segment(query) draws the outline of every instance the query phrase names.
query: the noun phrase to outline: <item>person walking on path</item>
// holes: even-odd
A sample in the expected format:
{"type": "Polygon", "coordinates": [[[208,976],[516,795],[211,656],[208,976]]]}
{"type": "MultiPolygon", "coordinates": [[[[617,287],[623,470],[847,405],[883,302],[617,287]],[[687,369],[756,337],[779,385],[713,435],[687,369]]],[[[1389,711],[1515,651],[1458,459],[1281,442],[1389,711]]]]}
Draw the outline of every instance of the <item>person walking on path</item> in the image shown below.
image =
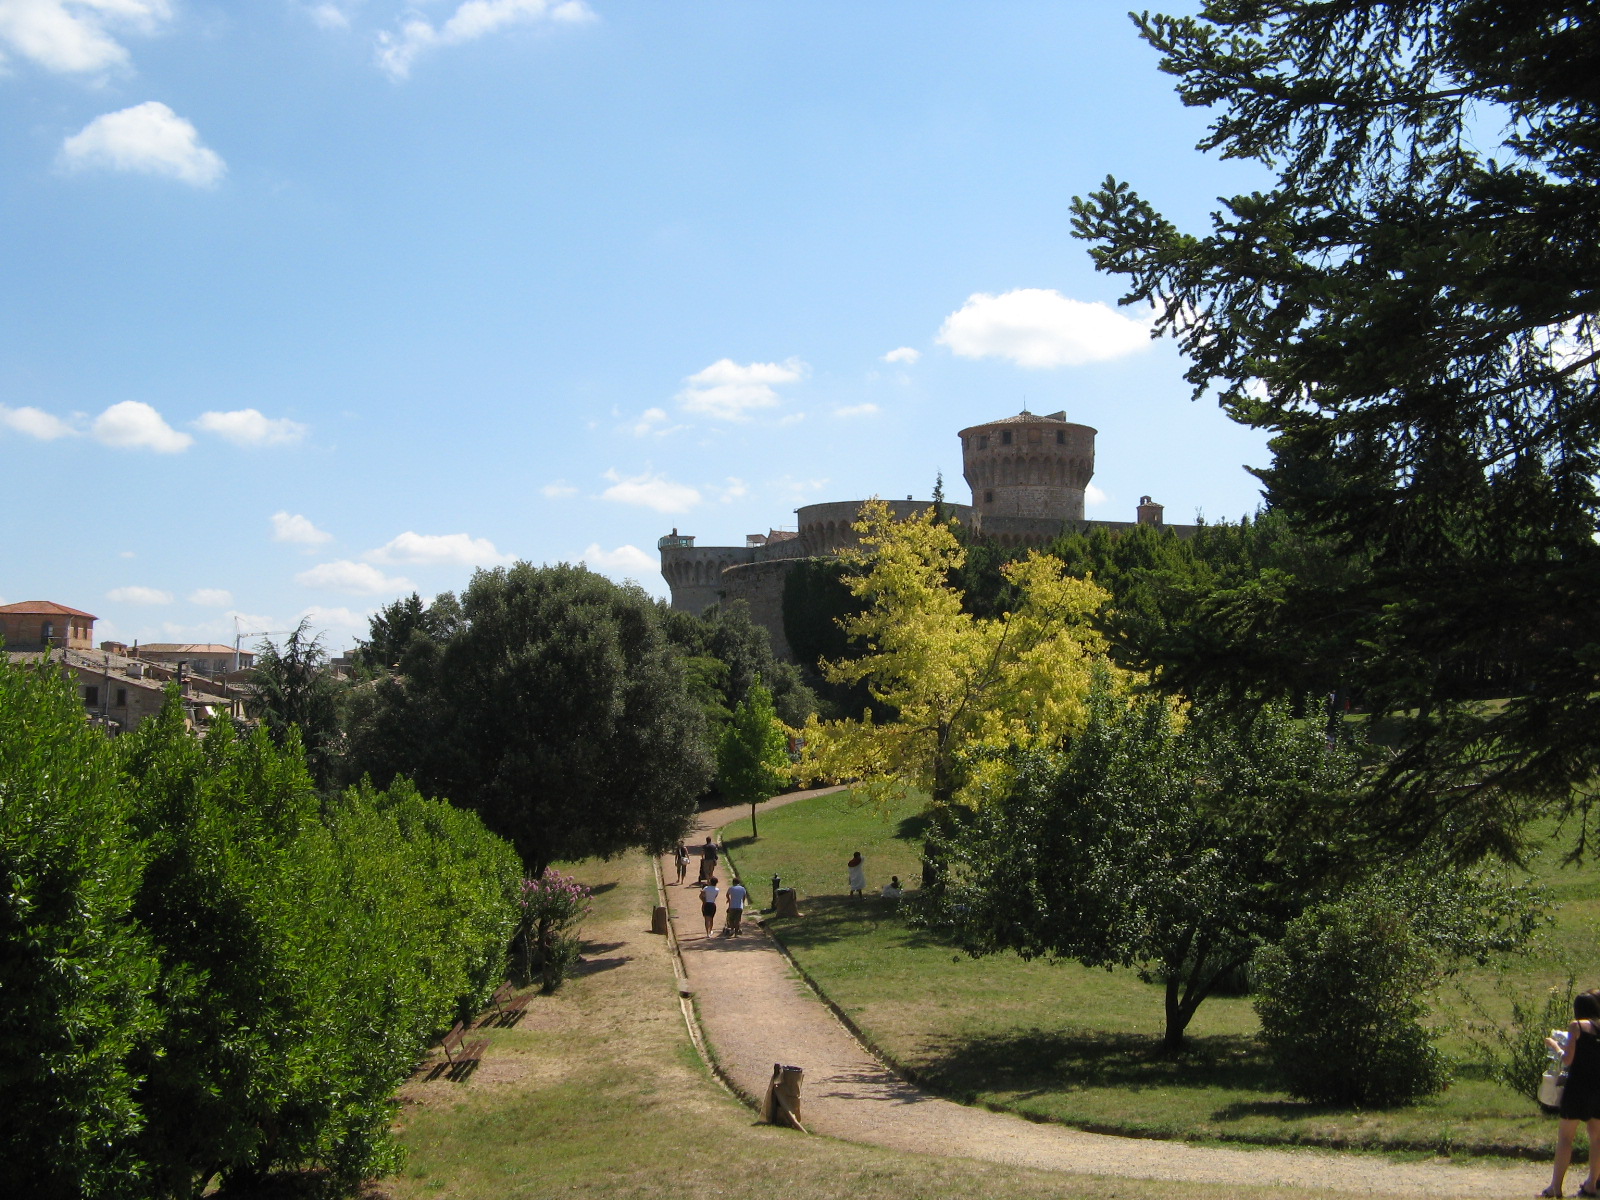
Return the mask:
{"type": "Polygon", "coordinates": [[[719,894],[716,877],[712,876],[700,893],[701,907],[706,937],[711,937],[713,930],[713,924],[716,911],[716,904],[719,894]]]}
{"type": "Polygon", "coordinates": [[[1581,1197],[1600,1196],[1600,1081],[1600,993],[1589,991],[1574,997],[1574,1020],[1570,1023],[1564,1048],[1555,1038],[1545,1039],[1551,1048],[1562,1051],[1562,1062],[1567,1071],[1567,1080],[1560,1103],[1558,1133],[1551,1182],[1540,1197],[1562,1197],[1566,1172],[1570,1164],[1577,1126],[1581,1122],[1586,1124],[1590,1147],[1588,1176],[1576,1193],[1581,1197]]]}
{"type": "Polygon", "coordinates": [[[699,882],[703,883],[712,876],[717,865],[719,853],[711,835],[708,835],[701,849],[701,860],[699,878],[699,882]]]}
{"type": "Polygon", "coordinates": [[[727,892],[725,928],[730,935],[737,937],[740,932],[743,911],[747,900],[747,891],[736,874],[727,892]]]}
{"type": "Polygon", "coordinates": [[[686,845],[681,840],[677,845],[675,851],[676,883],[682,885],[686,879],[689,856],[686,845]]]}
{"type": "Polygon", "coordinates": [[[850,895],[857,898],[863,898],[866,885],[863,857],[858,849],[847,863],[850,895]]]}

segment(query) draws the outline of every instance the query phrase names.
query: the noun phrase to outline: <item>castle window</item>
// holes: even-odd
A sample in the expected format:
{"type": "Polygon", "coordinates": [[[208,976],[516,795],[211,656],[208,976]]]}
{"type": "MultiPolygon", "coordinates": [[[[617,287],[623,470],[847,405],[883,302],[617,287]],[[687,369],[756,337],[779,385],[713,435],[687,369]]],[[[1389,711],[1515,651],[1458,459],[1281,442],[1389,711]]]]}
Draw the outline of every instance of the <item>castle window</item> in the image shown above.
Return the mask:
{"type": "Polygon", "coordinates": [[[1012,445],[1012,432],[1008,430],[1002,432],[1001,436],[1003,445],[1012,445]]]}
{"type": "Polygon", "coordinates": [[[989,439],[988,435],[980,435],[979,439],[979,450],[987,450],[989,446],[989,439]]]}
{"type": "Polygon", "coordinates": [[[1065,441],[1065,437],[1064,430],[1056,430],[1056,443],[1059,445],[1064,445],[1065,441]]]}
{"type": "Polygon", "coordinates": [[[986,490],[984,494],[984,503],[993,503],[993,490],[986,490]]]}

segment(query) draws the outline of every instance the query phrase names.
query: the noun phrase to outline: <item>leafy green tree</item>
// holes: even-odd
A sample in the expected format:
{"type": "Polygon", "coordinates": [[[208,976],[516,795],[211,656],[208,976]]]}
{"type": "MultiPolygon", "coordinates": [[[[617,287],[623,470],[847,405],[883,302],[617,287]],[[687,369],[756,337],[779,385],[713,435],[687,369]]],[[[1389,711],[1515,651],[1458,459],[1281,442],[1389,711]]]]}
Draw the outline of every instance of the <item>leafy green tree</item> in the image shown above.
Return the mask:
{"type": "Polygon", "coordinates": [[[477,572],[460,600],[460,623],[443,639],[412,633],[397,673],[373,683],[369,714],[352,735],[351,768],[384,784],[399,775],[411,776],[422,790],[473,810],[516,847],[531,877],[554,861],[613,855],[635,847],[666,848],[680,837],[714,772],[702,712],[685,688],[682,669],[663,631],[658,607],[635,586],[621,587],[580,567],[518,565],[477,572]]]}
{"type": "Polygon", "coordinates": [[[788,739],[764,686],[754,684],[745,701],[736,706],[731,719],[722,730],[717,749],[718,783],[725,796],[734,803],[751,805],[752,837],[758,836],[756,805],[779,792],[789,778],[788,739]]]}
{"type": "Polygon", "coordinates": [[[1273,188],[1227,200],[1205,235],[1182,232],[1116,179],[1074,204],[1075,224],[1101,270],[1127,277],[1127,299],[1157,305],[1157,330],[1179,338],[1196,392],[1214,391],[1233,418],[1272,432],[1273,464],[1260,472],[1271,507],[1368,566],[1348,577],[1269,579],[1235,611],[1251,640],[1313,644],[1333,628],[1370,703],[1406,732],[1373,797],[1396,797],[1392,830],[1416,842],[1449,834],[1453,854],[1516,853],[1524,819],[1541,804],[1563,807],[1600,771],[1600,648],[1591,614],[1599,609],[1600,344],[1595,340],[1600,253],[1600,116],[1592,13],[1550,0],[1281,0],[1208,0],[1197,16],[1136,18],[1185,102],[1217,113],[1201,148],[1263,163],[1278,175],[1273,188]],[[1498,682],[1505,706],[1477,704],[1485,677],[1498,682]]]}
{"type": "Polygon", "coordinates": [[[802,725],[816,708],[816,698],[795,664],[778,660],[772,650],[769,632],[751,618],[748,604],[743,599],[714,605],[698,616],[660,606],[665,635],[683,653],[686,666],[705,687],[715,686],[717,697],[707,694],[703,704],[717,731],[735,706],[745,700],[753,686],[765,686],[781,719],[792,726],[802,725]]]}
{"type": "Polygon", "coordinates": [[[397,666],[415,632],[431,639],[447,638],[460,622],[460,610],[452,592],[441,593],[425,606],[419,594],[414,592],[409,596],[395,601],[379,610],[369,621],[369,638],[359,640],[354,656],[360,665],[373,672],[380,672],[397,666]]]}
{"type": "Polygon", "coordinates": [[[129,1060],[156,1026],[154,952],[144,932],[130,919],[143,866],[143,853],[128,824],[132,802],[105,737],[88,726],[73,688],[53,669],[14,668],[0,657],[0,1097],[0,1192],[21,1198],[132,1197],[146,1194],[148,1181],[134,1147],[143,1119],[136,1097],[141,1078],[129,1060]]]}
{"type": "Polygon", "coordinates": [[[333,779],[343,747],[340,686],[327,669],[327,657],[320,634],[312,634],[308,617],[280,644],[266,638],[258,647],[250,678],[249,714],[260,718],[278,746],[289,745],[292,730],[298,730],[298,743],[318,784],[326,785],[333,779]]]}

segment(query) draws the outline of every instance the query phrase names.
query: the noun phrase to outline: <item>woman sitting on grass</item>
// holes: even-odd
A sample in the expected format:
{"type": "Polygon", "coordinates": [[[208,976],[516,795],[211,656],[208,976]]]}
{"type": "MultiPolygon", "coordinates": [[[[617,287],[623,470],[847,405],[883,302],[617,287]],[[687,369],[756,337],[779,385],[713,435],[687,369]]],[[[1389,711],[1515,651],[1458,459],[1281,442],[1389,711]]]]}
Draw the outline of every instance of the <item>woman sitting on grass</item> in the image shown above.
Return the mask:
{"type": "MultiPolygon", "coordinates": [[[[1581,1197],[1600,1196],[1596,1181],[1600,1176],[1600,993],[1589,991],[1574,998],[1574,1021],[1570,1024],[1561,1063],[1567,1068],[1567,1081],[1560,1101],[1558,1135],[1551,1185],[1538,1195],[1545,1197],[1562,1197],[1565,1176],[1571,1159],[1576,1130],[1580,1121],[1586,1123],[1590,1149],[1588,1175],[1576,1194],[1581,1197]]],[[[1556,1050],[1564,1049],[1554,1038],[1548,1038],[1547,1045],[1556,1050]]]]}

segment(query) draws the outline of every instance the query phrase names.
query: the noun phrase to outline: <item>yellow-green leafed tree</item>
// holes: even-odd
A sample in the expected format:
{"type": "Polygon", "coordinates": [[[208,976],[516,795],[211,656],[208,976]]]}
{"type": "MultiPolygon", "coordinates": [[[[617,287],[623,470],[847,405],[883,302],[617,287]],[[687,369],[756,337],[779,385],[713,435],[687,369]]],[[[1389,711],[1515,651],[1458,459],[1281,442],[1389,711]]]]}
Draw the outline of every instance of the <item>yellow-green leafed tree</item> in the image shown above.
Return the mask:
{"type": "Polygon", "coordinates": [[[948,581],[966,555],[951,529],[937,520],[933,510],[897,522],[882,501],[870,501],[855,525],[861,546],[844,553],[854,568],[848,580],[852,593],[866,604],[865,611],[842,625],[865,649],[859,657],[821,664],[826,678],[841,683],[865,682],[873,696],[897,715],[880,723],[867,711],[858,719],[808,722],[800,773],[815,780],[854,781],[871,797],[904,785],[928,792],[936,806],[977,799],[999,764],[977,752],[984,748],[1047,745],[1083,726],[1092,674],[1101,668],[1121,682],[1128,677],[1107,661],[1104,642],[1091,620],[1110,595],[1091,581],[1067,576],[1059,560],[1034,553],[1004,569],[1022,597],[1013,612],[997,618],[978,618],[962,610],[962,593],[948,581]]]}

